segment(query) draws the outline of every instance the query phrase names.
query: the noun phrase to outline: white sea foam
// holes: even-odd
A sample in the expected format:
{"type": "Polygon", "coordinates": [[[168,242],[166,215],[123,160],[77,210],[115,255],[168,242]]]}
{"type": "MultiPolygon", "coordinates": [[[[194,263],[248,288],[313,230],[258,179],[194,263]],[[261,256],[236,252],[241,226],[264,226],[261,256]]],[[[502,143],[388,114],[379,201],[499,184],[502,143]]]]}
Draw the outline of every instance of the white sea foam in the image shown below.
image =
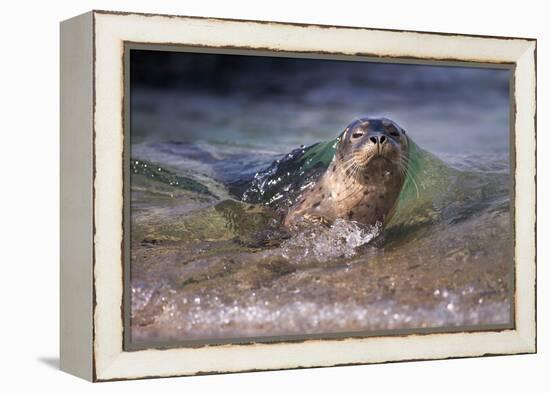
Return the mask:
{"type": "Polygon", "coordinates": [[[282,255],[286,258],[293,261],[312,260],[319,262],[324,262],[341,257],[348,258],[356,255],[358,247],[367,244],[381,234],[382,230],[381,222],[371,226],[361,225],[355,222],[341,219],[337,219],[330,227],[320,226],[311,226],[285,242],[281,248],[282,255]]]}

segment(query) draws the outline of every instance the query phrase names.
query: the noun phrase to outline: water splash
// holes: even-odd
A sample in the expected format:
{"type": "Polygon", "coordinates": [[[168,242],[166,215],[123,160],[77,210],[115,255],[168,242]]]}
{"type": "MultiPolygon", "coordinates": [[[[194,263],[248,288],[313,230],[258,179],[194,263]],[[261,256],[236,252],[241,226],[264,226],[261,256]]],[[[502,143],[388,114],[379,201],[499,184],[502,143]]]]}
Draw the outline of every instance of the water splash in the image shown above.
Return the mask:
{"type": "Polygon", "coordinates": [[[254,175],[253,179],[249,180],[240,197],[243,202],[252,203],[261,203],[273,207],[288,207],[294,204],[300,193],[319,178],[333,159],[339,139],[339,138],[315,144],[307,147],[302,145],[281,158],[276,160],[266,169],[258,172],[254,175]]]}
{"type": "Polygon", "coordinates": [[[300,232],[283,243],[281,247],[282,255],[286,258],[295,262],[311,261],[322,262],[332,261],[336,258],[349,258],[358,254],[358,247],[365,245],[382,234],[382,222],[372,226],[367,226],[351,221],[340,219],[336,219],[334,223],[329,227],[319,225],[306,227],[300,232]]]}
{"type": "Polygon", "coordinates": [[[160,166],[146,160],[130,159],[130,170],[133,175],[141,175],[153,180],[175,187],[205,195],[215,197],[206,186],[188,177],[180,176],[160,166]]]}

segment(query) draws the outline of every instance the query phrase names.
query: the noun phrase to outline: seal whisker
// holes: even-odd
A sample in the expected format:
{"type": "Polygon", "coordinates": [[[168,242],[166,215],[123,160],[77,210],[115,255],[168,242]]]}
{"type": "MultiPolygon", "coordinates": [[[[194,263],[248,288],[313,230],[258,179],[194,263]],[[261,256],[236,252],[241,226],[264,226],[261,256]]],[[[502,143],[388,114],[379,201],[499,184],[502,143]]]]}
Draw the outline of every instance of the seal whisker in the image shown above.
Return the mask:
{"type": "Polygon", "coordinates": [[[410,179],[412,183],[415,187],[417,196],[417,199],[420,199],[420,194],[418,185],[415,179],[415,175],[414,172],[411,167],[409,158],[408,157],[402,156],[400,157],[399,166],[400,170],[401,168],[402,174],[405,178],[405,180],[410,179]]]}
{"type": "Polygon", "coordinates": [[[418,199],[420,199],[420,195],[418,186],[414,178],[414,177],[411,176],[410,178],[414,185],[416,190],[417,198],[418,199]]]}
{"type": "Polygon", "coordinates": [[[344,161],[343,165],[342,165],[344,173],[346,173],[349,175],[354,168],[358,166],[356,161],[353,156],[344,161]]]}
{"type": "Polygon", "coordinates": [[[360,168],[357,164],[356,162],[352,167],[351,167],[349,176],[356,179],[356,176],[360,168]]]}
{"type": "Polygon", "coordinates": [[[350,177],[355,178],[353,179],[357,179],[357,174],[359,170],[359,166],[357,165],[355,165],[352,169],[352,171],[350,177]]]}
{"type": "Polygon", "coordinates": [[[356,164],[352,162],[350,163],[344,167],[343,172],[344,173],[347,175],[349,175],[350,174],[352,169],[353,169],[355,165],[356,164]]]}

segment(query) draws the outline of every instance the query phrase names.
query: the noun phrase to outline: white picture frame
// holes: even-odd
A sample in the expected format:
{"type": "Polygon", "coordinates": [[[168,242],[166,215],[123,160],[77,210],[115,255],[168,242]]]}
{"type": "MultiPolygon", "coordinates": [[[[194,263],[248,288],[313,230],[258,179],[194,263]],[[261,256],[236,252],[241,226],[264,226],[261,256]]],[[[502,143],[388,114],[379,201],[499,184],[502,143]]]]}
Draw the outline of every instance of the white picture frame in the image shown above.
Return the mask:
{"type": "Polygon", "coordinates": [[[527,353],[536,353],[536,39],[493,37],[327,26],[160,15],[92,11],[61,23],[61,321],[61,369],[91,381],[98,381],[326,366],[527,353]],[[303,56],[357,56],[391,62],[472,62],[510,65],[514,68],[513,83],[514,114],[513,119],[513,188],[515,259],[514,327],[506,330],[437,333],[379,337],[353,337],[333,339],[312,339],[299,342],[285,342],[211,345],[163,349],[124,350],[124,287],[124,94],[124,56],[126,43],[204,48],[225,50],[281,52],[303,56]]]}

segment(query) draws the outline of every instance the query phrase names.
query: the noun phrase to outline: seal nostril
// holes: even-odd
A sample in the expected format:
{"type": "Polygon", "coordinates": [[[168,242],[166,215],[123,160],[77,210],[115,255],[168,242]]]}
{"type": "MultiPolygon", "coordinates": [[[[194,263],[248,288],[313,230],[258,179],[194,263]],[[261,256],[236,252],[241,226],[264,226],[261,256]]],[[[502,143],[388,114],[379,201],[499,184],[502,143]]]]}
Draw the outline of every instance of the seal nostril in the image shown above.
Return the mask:
{"type": "Polygon", "coordinates": [[[386,142],[387,138],[385,136],[381,136],[380,139],[380,144],[382,144],[386,142]]]}
{"type": "Polygon", "coordinates": [[[372,143],[377,144],[378,142],[377,138],[373,136],[368,139],[372,142],[372,143]]]}

